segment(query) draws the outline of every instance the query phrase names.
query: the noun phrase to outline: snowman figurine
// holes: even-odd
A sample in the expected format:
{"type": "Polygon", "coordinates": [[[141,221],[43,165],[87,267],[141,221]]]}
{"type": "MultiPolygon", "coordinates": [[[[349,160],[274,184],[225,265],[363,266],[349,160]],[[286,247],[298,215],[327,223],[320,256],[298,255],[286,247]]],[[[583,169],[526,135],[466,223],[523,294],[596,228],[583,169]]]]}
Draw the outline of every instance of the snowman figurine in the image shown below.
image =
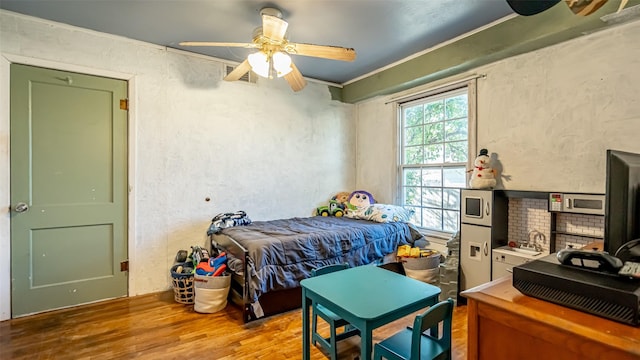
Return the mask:
{"type": "Polygon", "coordinates": [[[490,160],[487,149],[481,149],[479,154],[474,161],[474,168],[469,172],[472,172],[471,176],[469,180],[469,186],[473,189],[489,189],[495,187],[496,183],[495,172],[491,167],[490,160]]]}

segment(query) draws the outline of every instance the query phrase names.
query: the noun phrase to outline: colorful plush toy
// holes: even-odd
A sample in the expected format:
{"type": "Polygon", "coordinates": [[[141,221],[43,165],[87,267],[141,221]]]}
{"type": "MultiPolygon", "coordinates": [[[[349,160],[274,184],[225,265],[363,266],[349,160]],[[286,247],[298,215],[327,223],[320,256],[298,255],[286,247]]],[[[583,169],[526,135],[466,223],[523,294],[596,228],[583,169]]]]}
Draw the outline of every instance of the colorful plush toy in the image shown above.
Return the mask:
{"type": "Polygon", "coordinates": [[[222,252],[215,258],[211,258],[206,261],[200,262],[196,267],[195,273],[199,275],[218,276],[222,274],[226,269],[227,265],[226,264],[227,259],[226,252],[222,252]]]}
{"type": "Polygon", "coordinates": [[[481,149],[479,154],[474,161],[474,168],[467,172],[472,172],[471,176],[469,180],[469,186],[474,189],[489,189],[495,187],[496,183],[496,177],[495,170],[491,168],[490,159],[487,149],[481,149]]]}
{"type": "Polygon", "coordinates": [[[343,209],[346,209],[347,207],[348,202],[350,194],[349,192],[339,192],[330,199],[333,200],[334,200],[341,204],[343,209]]]}
{"type": "Polygon", "coordinates": [[[373,196],[369,192],[362,190],[356,190],[350,194],[348,201],[348,208],[353,210],[366,207],[375,203],[373,196]]]}

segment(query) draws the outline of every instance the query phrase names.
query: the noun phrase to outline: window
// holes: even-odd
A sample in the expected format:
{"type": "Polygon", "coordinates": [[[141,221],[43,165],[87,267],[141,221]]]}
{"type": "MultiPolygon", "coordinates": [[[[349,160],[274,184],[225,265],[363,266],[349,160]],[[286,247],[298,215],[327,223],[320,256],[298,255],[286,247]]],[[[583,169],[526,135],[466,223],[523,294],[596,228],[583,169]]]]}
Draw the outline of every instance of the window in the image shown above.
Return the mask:
{"type": "Polygon", "coordinates": [[[466,186],[466,171],[468,164],[470,143],[475,146],[475,132],[469,133],[470,116],[468,92],[468,87],[454,90],[400,104],[400,164],[399,168],[400,200],[404,207],[414,209],[415,213],[412,222],[420,228],[450,233],[458,230],[460,214],[460,189],[466,186]]]}

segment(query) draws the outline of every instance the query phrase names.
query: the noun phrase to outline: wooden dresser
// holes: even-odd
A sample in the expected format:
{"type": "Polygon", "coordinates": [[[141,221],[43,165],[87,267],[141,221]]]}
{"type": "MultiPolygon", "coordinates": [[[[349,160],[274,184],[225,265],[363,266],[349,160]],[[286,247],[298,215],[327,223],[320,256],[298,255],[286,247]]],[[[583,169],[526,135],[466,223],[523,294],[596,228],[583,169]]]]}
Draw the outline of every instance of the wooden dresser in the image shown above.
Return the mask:
{"type": "Polygon", "coordinates": [[[640,328],[616,322],[524,295],[512,286],[512,276],[507,276],[489,283],[464,291],[461,295],[468,299],[468,360],[511,360],[518,359],[555,360],[588,359],[607,360],[640,359],[640,328]]]}

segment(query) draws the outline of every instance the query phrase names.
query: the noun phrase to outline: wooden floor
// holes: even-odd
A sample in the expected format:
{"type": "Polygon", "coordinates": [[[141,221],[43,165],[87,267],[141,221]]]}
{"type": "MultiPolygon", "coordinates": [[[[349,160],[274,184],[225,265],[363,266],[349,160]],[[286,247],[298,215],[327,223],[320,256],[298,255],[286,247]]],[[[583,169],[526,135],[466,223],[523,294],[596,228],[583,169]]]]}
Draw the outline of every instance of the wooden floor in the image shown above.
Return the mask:
{"type": "MultiPolygon", "coordinates": [[[[205,359],[239,360],[268,359],[301,359],[301,309],[243,324],[240,309],[230,304],[222,311],[212,314],[194,313],[193,306],[175,303],[172,292],[161,293],[114,300],[0,322],[0,359],[178,359],[182,360],[205,359]]],[[[467,324],[467,306],[459,306],[454,309],[453,336],[453,359],[466,360],[467,324]]],[[[374,342],[379,341],[412,323],[410,316],[374,330],[374,342]]],[[[359,354],[359,336],[339,342],[339,359],[356,359],[359,354]]],[[[311,359],[327,359],[327,355],[312,345],[311,359]]],[[[322,331],[326,333],[327,326],[320,320],[322,331]]]]}

